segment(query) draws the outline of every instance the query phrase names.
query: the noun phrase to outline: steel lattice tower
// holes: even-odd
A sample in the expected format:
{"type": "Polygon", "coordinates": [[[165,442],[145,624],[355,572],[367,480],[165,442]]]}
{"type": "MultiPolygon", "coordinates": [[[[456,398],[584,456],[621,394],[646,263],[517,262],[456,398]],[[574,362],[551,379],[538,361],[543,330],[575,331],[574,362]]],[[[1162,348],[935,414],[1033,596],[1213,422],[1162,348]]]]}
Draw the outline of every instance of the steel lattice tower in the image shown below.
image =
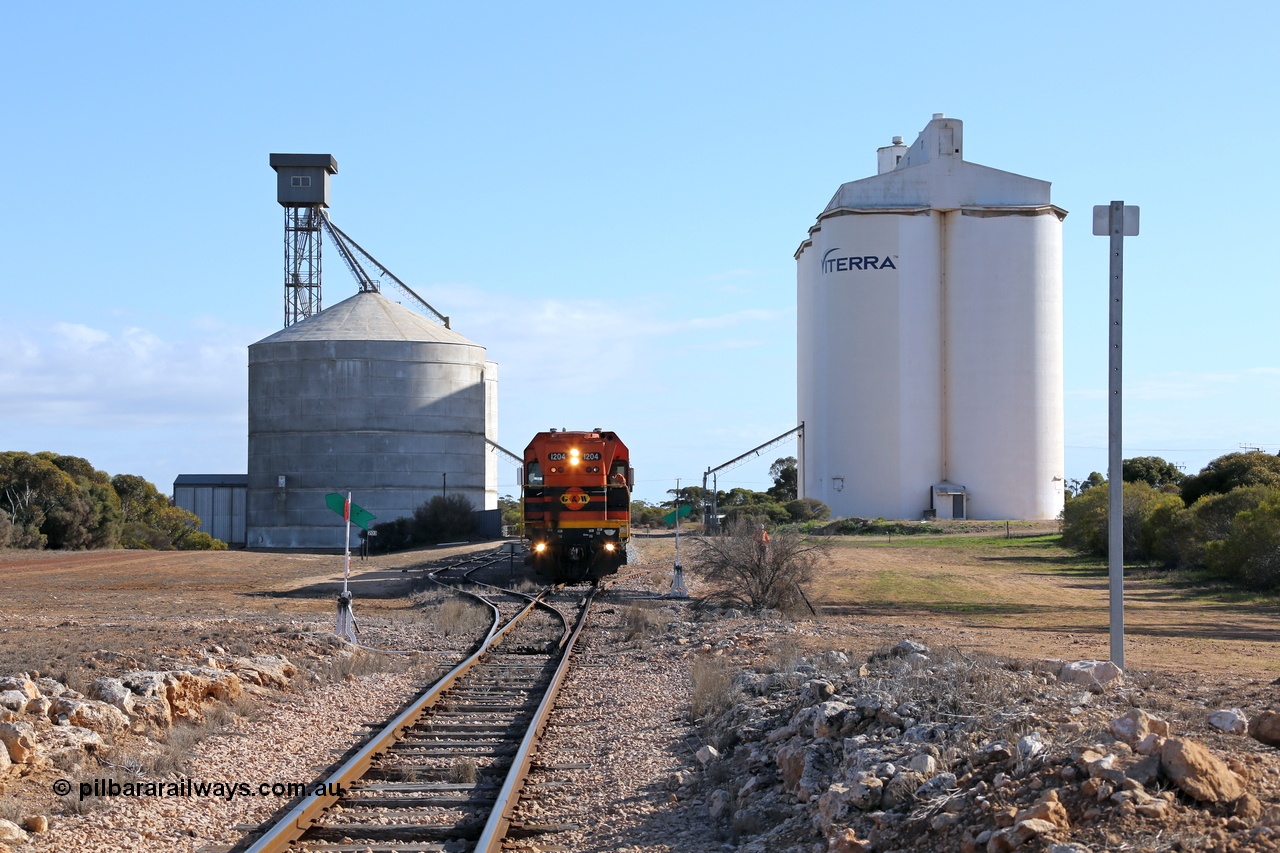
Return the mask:
{"type": "Polygon", "coordinates": [[[270,166],[277,171],[278,201],[285,209],[284,278],[284,327],[288,326],[322,311],[321,286],[321,249],[322,207],[328,207],[329,197],[328,176],[337,172],[336,160],[328,154],[270,154],[270,166]]]}

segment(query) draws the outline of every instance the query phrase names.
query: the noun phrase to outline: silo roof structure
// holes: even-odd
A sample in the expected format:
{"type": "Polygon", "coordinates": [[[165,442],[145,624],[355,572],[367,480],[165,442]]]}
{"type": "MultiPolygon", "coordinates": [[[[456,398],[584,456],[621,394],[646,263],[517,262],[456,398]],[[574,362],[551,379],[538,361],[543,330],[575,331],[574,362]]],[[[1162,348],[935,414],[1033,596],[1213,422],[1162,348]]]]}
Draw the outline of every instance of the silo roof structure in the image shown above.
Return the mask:
{"type": "Polygon", "coordinates": [[[470,346],[479,346],[462,335],[396,303],[376,292],[361,292],[313,317],[285,328],[262,340],[259,344],[311,341],[379,341],[449,343],[470,346]]]}
{"type": "Polygon", "coordinates": [[[497,459],[487,450],[486,437],[496,440],[496,416],[486,407],[486,395],[493,397],[496,369],[483,347],[374,291],[365,291],[273,334],[249,347],[249,454],[248,547],[322,549],[343,547],[342,518],[325,507],[325,494],[352,492],[353,502],[376,515],[378,524],[411,515],[416,507],[437,495],[464,493],[478,511],[496,507],[496,487],[490,483],[497,459]]]}

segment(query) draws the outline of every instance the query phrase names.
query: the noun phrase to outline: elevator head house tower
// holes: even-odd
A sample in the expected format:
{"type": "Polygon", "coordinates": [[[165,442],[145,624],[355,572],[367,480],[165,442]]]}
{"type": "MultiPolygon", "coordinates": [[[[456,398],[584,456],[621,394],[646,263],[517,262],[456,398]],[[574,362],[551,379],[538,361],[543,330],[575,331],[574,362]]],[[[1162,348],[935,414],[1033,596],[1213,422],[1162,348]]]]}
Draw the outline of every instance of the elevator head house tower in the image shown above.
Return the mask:
{"type": "Polygon", "coordinates": [[[270,154],[270,165],[277,173],[278,202],[285,208],[284,327],[322,311],[321,298],[321,208],[329,207],[329,176],[338,172],[335,158],[328,154],[270,154]]]}
{"type": "Polygon", "coordinates": [[[842,184],[796,252],[798,295],[798,415],[807,430],[800,465],[800,494],[827,502],[835,515],[896,518],[1047,519],[1057,517],[1063,503],[1064,440],[1063,419],[1062,210],[1050,203],[1050,183],[965,161],[962,122],[937,113],[909,148],[899,136],[878,151],[878,175],[842,184]]]}

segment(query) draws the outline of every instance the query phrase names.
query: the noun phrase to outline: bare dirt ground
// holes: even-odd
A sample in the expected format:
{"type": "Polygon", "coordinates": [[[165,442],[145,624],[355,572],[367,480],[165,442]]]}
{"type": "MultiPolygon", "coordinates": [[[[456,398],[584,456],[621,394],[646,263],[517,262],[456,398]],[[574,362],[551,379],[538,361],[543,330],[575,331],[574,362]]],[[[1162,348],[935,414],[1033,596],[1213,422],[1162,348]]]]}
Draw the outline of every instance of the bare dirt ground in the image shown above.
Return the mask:
{"type": "MultiPolygon", "coordinates": [[[[98,674],[99,664],[91,656],[96,649],[116,652],[139,668],[159,666],[167,660],[191,658],[216,643],[234,654],[255,654],[253,638],[333,612],[345,569],[342,555],[245,552],[144,552],[140,551],[46,552],[0,550],[0,574],[4,579],[5,598],[0,604],[0,673],[8,674],[35,669],[80,690],[98,674]]],[[[414,610],[406,596],[422,576],[410,567],[476,550],[492,549],[493,542],[425,550],[353,560],[350,587],[356,596],[356,615],[394,617],[414,610]]]]}

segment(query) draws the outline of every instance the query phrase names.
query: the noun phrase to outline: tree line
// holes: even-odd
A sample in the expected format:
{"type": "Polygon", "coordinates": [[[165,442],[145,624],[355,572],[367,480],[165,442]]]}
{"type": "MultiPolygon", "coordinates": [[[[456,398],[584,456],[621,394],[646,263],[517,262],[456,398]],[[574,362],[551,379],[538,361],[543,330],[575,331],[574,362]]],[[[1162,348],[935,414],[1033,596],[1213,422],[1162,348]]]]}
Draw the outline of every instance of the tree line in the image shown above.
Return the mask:
{"type": "MultiPolygon", "coordinates": [[[[1225,580],[1262,591],[1280,591],[1280,457],[1257,451],[1229,453],[1211,461],[1198,474],[1186,475],[1160,457],[1140,457],[1122,461],[1124,561],[1208,571],[1225,580]]],[[[1099,556],[1107,555],[1109,491],[1102,475],[1095,472],[1085,481],[1072,482],[1073,493],[1066,501],[1063,513],[1063,545],[1099,556]]]]}
{"type": "Polygon", "coordinates": [[[143,477],[126,474],[110,476],[81,457],[61,455],[46,451],[34,454],[17,451],[0,452],[0,547],[36,549],[90,549],[223,550],[226,544],[199,530],[200,519],[192,513],[173,505],[169,498],[143,477]]]}
{"type": "MultiPolygon", "coordinates": [[[[717,512],[723,515],[726,528],[741,520],[764,521],[773,524],[784,524],[826,520],[831,513],[826,503],[810,498],[798,498],[798,470],[795,456],[776,459],[769,469],[774,486],[763,492],[742,488],[715,491],[715,505],[717,512]]],[[[712,492],[699,486],[687,486],[666,491],[672,499],[655,503],[635,499],[631,504],[631,523],[633,527],[662,527],[677,504],[692,507],[692,512],[686,519],[693,522],[701,522],[704,508],[709,511],[712,506],[712,492]]],[[[522,521],[519,498],[504,494],[499,500],[504,525],[519,525],[522,521]]]]}

